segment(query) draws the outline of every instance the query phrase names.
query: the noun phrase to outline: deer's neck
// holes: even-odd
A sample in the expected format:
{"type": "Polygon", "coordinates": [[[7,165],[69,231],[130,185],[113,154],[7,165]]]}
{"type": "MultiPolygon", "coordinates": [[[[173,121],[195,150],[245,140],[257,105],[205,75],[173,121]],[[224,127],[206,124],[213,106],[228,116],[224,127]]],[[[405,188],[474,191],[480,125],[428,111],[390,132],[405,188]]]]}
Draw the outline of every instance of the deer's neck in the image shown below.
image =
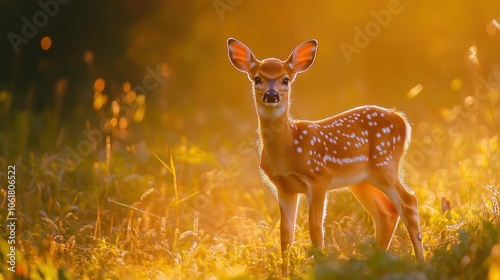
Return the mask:
{"type": "Polygon", "coordinates": [[[259,125],[260,147],[262,160],[263,162],[284,161],[290,154],[290,148],[292,148],[293,142],[293,135],[294,125],[288,111],[288,107],[286,107],[285,112],[278,116],[271,117],[271,118],[262,116],[262,114],[259,114],[259,125]]]}

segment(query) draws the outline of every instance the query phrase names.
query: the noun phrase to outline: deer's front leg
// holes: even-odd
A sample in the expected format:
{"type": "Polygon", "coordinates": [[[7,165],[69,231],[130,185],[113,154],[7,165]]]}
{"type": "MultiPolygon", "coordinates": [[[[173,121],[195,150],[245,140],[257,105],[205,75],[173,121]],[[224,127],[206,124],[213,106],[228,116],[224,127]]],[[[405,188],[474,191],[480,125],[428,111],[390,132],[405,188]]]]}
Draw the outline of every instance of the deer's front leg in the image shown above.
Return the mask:
{"type": "Polygon", "coordinates": [[[319,253],[323,253],[323,233],[324,211],[325,201],[326,195],[326,191],[321,190],[317,189],[316,191],[312,190],[307,194],[307,198],[309,211],[309,231],[311,240],[315,248],[319,253]]]}
{"type": "Polygon", "coordinates": [[[278,196],[280,211],[281,218],[280,223],[280,231],[281,249],[283,261],[282,271],[283,275],[287,275],[288,271],[288,255],[286,251],[292,242],[294,237],[296,216],[297,208],[297,194],[283,191],[278,192],[278,196]]]}

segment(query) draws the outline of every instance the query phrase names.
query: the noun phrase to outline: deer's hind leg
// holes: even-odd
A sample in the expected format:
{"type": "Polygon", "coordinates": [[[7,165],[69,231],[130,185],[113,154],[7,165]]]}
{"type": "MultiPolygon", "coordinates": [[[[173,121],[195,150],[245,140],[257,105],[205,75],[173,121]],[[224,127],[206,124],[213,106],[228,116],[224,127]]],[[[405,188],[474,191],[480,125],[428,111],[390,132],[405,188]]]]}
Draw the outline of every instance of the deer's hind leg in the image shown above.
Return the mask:
{"type": "Polygon", "coordinates": [[[349,187],[349,189],[370,215],[374,221],[376,233],[376,240],[381,249],[386,250],[390,244],[394,231],[399,219],[398,212],[392,203],[382,191],[365,181],[349,187]]]}
{"type": "Polygon", "coordinates": [[[385,173],[381,172],[381,176],[370,179],[373,180],[372,184],[377,186],[387,197],[392,203],[402,220],[409,234],[417,260],[420,262],[424,262],[422,235],[420,230],[418,210],[417,200],[415,195],[404,183],[401,178],[394,176],[393,173],[385,173]]]}

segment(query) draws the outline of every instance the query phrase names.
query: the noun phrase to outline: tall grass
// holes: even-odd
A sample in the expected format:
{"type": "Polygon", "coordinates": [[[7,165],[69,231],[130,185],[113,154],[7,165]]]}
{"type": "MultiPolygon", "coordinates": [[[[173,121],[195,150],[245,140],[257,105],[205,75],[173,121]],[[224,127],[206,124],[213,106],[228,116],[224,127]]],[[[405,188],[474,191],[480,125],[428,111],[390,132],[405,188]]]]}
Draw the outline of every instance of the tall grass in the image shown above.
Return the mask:
{"type": "MultiPolygon", "coordinates": [[[[277,204],[258,178],[256,158],[237,151],[209,151],[186,139],[173,146],[152,145],[146,149],[139,142],[131,143],[128,138],[141,123],[145,108],[143,101],[129,91],[107,104],[100,94],[94,97],[95,121],[103,121],[109,128],[103,141],[94,145],[92,153],[78,163],[70,160],[65,152],[42,153],[25,150],[0,157],[0,181],[5,183],[7,166],[15,163],[17,172],[18,233],[16,273],[10,273],[5,262],[0,264],[3,279],[247,279],[280,278],[279,219],[277,204]],[[120,111],[119,104],[126,104],[130,110],[120,111]]],[[[444,111],[449,121],[415,124],[415,139],[433,151],[425,154],[424,165],[407,164],[407,180],[416,192],[419,202],[426,260],[426,264],[418,264],[413,260],[410,242],[405,230],[399,225],[388,253],[378,250],[373,241],[374,230],[370,218],[348,192],[331,193],[326,224],[327,257],[317,261],[313,259],[307,229],[305,205],[301,204],[296,237],[290,252],[291,278],[348,279],[500,279],[500,158],[498,131],[477,109],[474,121],[463,119],[450,111],[444,111]],[[448,133],[439,142],[428,138],[436,129],[448,133]]],[[[9,250],[3,234],[0,243],[0,254],[4,259],[9,250]]],[[[490,101],[489,114],[498,114],[498,100],[490,101]]],[[[0,196],[1,210],[6,208],[6,192],[2,189],[0,196]]],[[[10,140],[2,144],[3,151],[16,144],[10,140]]],[[[19,139],[20,149],[28,144],[26,139],[19,139]]],[[[95,123],[87,122],[87,130],[97,127],[95,123]]],[[[6,211],[1,211],[0,219],[6,222],[6,211]]],[[[11,126],[25,125],[26,120],[11,126]]],[[[17,137],[25,135],[20,128],[17,137]]],[[[411,149],[423,149],[414,145],[411,149]]]]}

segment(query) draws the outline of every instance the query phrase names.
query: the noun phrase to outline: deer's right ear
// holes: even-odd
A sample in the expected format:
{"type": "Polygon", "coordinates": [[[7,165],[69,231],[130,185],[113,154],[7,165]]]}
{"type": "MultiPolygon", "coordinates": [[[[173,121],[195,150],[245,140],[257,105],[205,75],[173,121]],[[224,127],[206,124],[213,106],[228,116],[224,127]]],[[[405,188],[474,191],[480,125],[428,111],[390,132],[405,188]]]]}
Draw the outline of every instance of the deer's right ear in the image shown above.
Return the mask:
{"type": "Polygon", "coordinates": [[[239,41],[233,38],[229,38],[227,42],[228,53],[230,61],[235,68],[241,72],[250,73],[253,68],[257,66],[258,60],[254,56],[250,49],[245,45],[239,41]]]}

